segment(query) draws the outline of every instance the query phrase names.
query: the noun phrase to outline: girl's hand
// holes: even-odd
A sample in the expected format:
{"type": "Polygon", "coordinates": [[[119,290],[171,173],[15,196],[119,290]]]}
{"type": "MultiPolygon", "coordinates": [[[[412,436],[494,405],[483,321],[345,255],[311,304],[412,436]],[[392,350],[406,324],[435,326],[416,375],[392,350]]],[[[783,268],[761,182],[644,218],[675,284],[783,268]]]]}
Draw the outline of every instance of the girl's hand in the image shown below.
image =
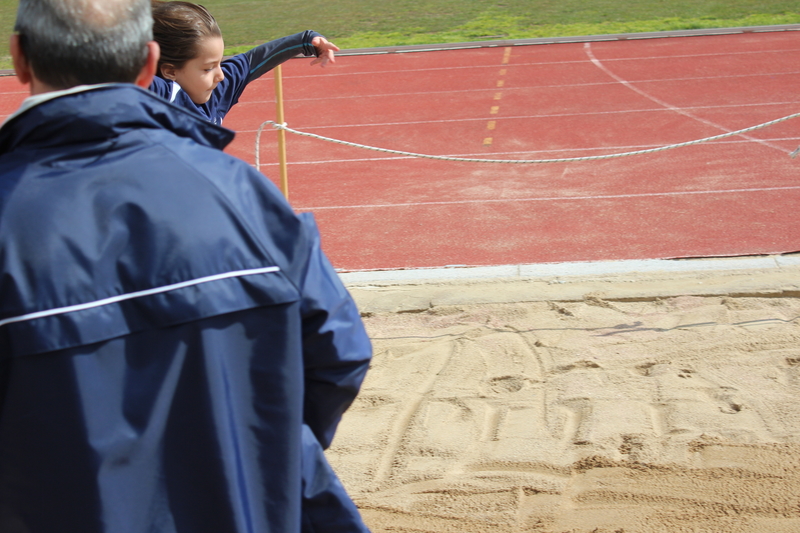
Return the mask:
{"type": "Polygon", "coordinates": [[[323,37],[317,36],[312,39],[312,44],[315,48],[317,53],[317,58],[311,62],[311,66],[319,64],[321,67],[325,67],[328,63],[335,63],[335,56],[334,52],[339,51],[338,47],[323,37]]]}

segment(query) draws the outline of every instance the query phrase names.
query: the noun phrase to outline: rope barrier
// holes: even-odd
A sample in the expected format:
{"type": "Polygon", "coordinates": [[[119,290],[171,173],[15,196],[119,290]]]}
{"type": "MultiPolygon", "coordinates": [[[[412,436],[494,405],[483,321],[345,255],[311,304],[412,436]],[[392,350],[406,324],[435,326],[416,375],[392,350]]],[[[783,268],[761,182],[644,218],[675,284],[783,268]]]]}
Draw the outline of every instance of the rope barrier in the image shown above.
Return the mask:
{"type": "MultiPolygon", "coordinates": [[[[298,135],[343,145],[380,152],[419,158],[447,161],[483,163],[528,164],[556,163],[601,160],[653,153],[714,141],[746,133],[774,125],[800,116],[799,112],[781,118],[743,129],[700,139],[648,149],[603,155],[548,159],[520,160],[506,160],[475,158],[470,158],[430,155],[376,147],[341,140],[296,130],[288,127],[285,123],[279,124],[272,120],[263,122],[258,129],[256,137],[255,163],[257,169],[260,169],[259,147],[261,133],[264,127],[271,124],[275,130],[284,130],[298,135]]],[[[793,158],[800,154],[800,147],[795,151],[788,154],[793,158]]]]}

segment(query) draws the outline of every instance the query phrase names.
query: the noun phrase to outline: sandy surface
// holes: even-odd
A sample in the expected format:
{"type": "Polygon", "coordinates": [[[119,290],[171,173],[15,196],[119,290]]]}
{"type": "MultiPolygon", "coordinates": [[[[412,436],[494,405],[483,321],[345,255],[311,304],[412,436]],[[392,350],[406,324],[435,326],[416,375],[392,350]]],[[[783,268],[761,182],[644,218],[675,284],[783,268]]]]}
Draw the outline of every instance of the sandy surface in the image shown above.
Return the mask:
{"type": "Polygon", "coordinates": [[[457,532],[648,533],[653,532],[800,533],[800,266],[759,271],[695,272],[581,278],[521,279],[351,286],[374,344],[376,357],[359,398],[345,417],[328,456],[374,532],[457,532]]]}

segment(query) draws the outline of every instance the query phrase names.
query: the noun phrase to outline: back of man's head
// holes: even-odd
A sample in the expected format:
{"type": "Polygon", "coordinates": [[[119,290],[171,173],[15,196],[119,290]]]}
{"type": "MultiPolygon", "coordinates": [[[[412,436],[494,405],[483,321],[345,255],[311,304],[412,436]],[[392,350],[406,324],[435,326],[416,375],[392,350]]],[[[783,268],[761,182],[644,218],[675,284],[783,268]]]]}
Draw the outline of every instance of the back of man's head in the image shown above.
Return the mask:
{"type": "Polygon", "coordinates": [[[21,48],[33,72],[37,78],[54,89],[67,89],[78,85],[117,82],[133,82],[146,62],[148,54],[147,43],[152,40],[152,20],[150,0],[20,0],[15,28],[20,37],[21,48]]]}

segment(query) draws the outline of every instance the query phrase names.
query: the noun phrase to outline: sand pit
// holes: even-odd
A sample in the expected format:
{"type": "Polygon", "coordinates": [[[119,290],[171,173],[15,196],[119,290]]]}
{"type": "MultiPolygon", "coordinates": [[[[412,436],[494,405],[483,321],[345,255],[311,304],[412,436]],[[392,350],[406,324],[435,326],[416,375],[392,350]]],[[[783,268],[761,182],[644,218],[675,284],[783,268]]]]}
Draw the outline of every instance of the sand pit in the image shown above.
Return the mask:
{"type": "Polygon", "coordinates": [[[653,533],[657,532],[800,533],[800,266],[758,271],[699,272],[554,279],[528,279],[351,286],[375,346],[375,359],[360,396],[346,416],[328,456],[374,532],[448,532],[653,533]]]}

